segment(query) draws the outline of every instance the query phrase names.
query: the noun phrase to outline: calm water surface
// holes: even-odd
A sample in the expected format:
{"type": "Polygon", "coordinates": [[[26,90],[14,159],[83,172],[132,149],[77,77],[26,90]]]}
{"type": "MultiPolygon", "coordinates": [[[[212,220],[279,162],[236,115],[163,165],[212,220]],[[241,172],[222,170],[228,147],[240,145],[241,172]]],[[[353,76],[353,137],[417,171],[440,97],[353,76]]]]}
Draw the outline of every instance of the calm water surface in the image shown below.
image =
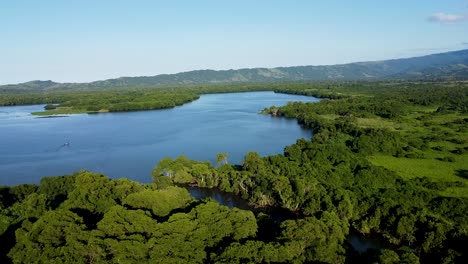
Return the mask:
{"type": "Polygon", "coordinates": [[[266,92],[239,93],[203,95],[199,100],[173,109],[137,112],[100,114],[92,115],[82,114],[59,118],[36,118],[29,113],[43,109],[43,105],[8,107],[0,107],[0,184],[12,185],[23,183],[38,183],[41,177],[69,174],[81,169],[102,173],[112,178],[124,177],[144,183],[151,182],[150,174],[153,167],[164,157],[176,157],[184,153],[190,159],[214,161],[217,152],[228,152],[230,163],[241,163],[245,154],[250,151],[256,151],[263,155],[270,155],[282,153],[285,146],[292,144],[299,138],[311,138],[311,132],[300,127],[295,120],[291,120],[258,114],[259,110],[273,105],[280,106],[290,101],[316,102],[317,98],[266,92]]]}

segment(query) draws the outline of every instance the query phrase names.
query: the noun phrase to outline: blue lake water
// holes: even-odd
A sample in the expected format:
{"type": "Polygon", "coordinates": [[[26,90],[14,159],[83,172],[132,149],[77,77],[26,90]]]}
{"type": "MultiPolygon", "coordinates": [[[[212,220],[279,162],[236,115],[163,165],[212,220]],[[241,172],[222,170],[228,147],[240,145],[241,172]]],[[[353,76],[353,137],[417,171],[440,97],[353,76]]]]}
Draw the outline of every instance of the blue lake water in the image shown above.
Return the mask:
{"type": "Polygon", "coordinates": [[[102,173],[112,178],[124,177],[144,183],[151,182],[151,171],[158,161],[165,157],[176,157],[183,154],[192,159],[214,161],[216,153],[225,152],[229,153],[229,162],[241,164],[245,154],[250,151],[258,151],[262,156],[282,153],[285,146],[292,144],[299,138],[311,138],[311,132],[300,127],[295,120],[277,118],[257,113],[262,109],[273,105],[280,106],[292,101],[314,102],[319,100],[311,97],[263,92],[237,93],[202,95],[200,99],[174,109],[136,112],[74,115],[60,118],[37,118],[29,113],[43,109],[43,105],[6,107],[0,107],[0,185],[12,185],[24,183],[38,183],[41,177],[69,174],[81,169],[102,173]]]}

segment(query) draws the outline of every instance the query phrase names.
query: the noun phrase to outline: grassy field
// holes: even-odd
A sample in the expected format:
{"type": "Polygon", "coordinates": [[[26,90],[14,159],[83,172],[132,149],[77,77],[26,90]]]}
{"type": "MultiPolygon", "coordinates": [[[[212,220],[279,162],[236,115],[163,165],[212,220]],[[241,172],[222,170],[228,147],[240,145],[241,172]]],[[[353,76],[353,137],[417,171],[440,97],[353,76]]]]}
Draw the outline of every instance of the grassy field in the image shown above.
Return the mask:
{"type": "Polygon", "coordinates": [[[468,148],[468,127],[464,120],[468,120],[468,115],[457,113],[437,113],[435,108],[427,107],[412,108],[407,115],[401,117],[398,122],[389,122],[378,118],[362,119],[357,121],[360,126],[366,126],[383,128],[387,128],[391,130],[398,130],[402,133],[404,137],[410,141],[417,141],[424,142],[423,147],[417,150],[423,157],[417,158],[398,157],[380,154],[369,157],[369,159],[373,164],[387,168],[396,172],[402,177],[406,179],[421,177],[427,177],[434,181],[456,182],[456,181],[464,183],[466,187],[450,187],[439,193],[446,196],[468,197],[468,177],[465,176],[468,169],[468,153],[457,153],[458,149],[468,148]]]}
{"type": "Polygon", "coordinates": [[[434,181],[449,181],[453,182],[458,181],[464,183],[466,187],[451,187],[441,192],[441,195],[448,196],[454,196],[468,197],[468,179],[461,177],[462,172],[468,169],[468,155],[464,154],[457,157],[454,162],[443,161],[434,159],[415,159],[396,157],[385,155],[377,155],[368,158],[375,165],[382,166],[396,172],[402,177],[406,179],[421,177],[427,177],[434,181]]]}
{"type": "Polygon", "coordinates": [[[385,128],[391,130],[399,130],[400,128],[401,127],[393,122],[380,118],[376,117],[378,118],[357,118],[356,122],[358,126],[365,128],[371,127],[374,128],[385,128]]]}

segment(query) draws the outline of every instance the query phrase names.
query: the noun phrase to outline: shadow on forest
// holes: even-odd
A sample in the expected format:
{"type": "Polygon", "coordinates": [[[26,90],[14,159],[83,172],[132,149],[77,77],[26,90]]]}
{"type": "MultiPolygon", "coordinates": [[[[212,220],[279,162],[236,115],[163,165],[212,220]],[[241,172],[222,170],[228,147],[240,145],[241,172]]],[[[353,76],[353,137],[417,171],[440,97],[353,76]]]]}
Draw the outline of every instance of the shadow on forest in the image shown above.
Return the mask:
{"type": "Polygon", "coordinates": [[[6,231],[2,234],[0,236],[0,263],[9,264],[7,263],[12,263],[11,259],[6,256],[16,243],[16,239],[15,232],[17,229],[21,227],[22,222],[20,222],[9,226],[6,231]]]}
{"type": "Polygon", "coordinates": [[[456,176],[466,179],[468,179],[468,170],[464,169],[460,169],[455,171],[456,176]]]}

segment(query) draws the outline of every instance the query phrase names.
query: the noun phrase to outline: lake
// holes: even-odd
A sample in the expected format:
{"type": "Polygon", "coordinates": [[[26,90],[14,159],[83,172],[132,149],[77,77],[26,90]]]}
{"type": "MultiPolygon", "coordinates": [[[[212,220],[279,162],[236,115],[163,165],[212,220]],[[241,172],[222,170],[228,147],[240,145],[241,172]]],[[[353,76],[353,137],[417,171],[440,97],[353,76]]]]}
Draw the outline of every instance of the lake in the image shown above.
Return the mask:
{"type": "Polygon", "coordinates": [[[70,115],[66,117],[48,118],[37,118],[29,113],[43,110],[43,105],[6,107],[0,107],[0,185],[12,185],[24,183],[39,183],[41,177],[69,174],[82,169],[102,173],[112,178],[127,178],[144,183],[151,182],[151,172],[158,161],[165,157],[176,157],[183,154],[191,159],[215,161],[216,153],[225,152],[229,153],[229,162],[241,164],[245,154],[250,151],[255,151],[264,156],[282,153],[285,146],[295,143],[298,138],[311,138],[311,131],[300,127],[296,120],[273,117],[257,113],[262,109],[274,105],[279,106],[284,105],[289,101],[316,102],[317,98],[268,92],[238,93],[202,95],[198,100],[172,109],[136,112],[70,115]]]}

